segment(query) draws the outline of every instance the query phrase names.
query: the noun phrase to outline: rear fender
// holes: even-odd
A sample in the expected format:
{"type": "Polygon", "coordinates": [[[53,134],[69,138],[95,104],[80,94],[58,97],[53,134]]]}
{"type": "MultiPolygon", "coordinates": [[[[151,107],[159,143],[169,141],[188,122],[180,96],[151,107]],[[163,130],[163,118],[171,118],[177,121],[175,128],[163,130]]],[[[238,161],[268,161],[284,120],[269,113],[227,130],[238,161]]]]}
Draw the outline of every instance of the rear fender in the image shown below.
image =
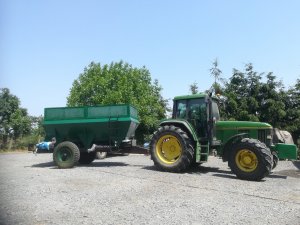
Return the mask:
{"type": "Polygon", "coordinates": [[[163,121],[158,125],[162,126],[169,125],[169,126],[173,125],[179,127],[186,132],[193,141],[198,141],[198,139],[195,131],[192,126],[188,121],[182,120],[167,120],[163,121]]]}
{"type": "Polygon", "coordinates": [[[171,126],[172,125],[180,128],[184,131],[186,132],[189,137],[193,142],[194,143],[192,147],[195,149],[196,156],[199,152],[200,154],[200,146],[197,135],[193,127],[188,121],[184,120],[177,120],[171,119],[169,120],[165,120],[163,121],[158,125],[163,126],[167,125],[171,126]]]}

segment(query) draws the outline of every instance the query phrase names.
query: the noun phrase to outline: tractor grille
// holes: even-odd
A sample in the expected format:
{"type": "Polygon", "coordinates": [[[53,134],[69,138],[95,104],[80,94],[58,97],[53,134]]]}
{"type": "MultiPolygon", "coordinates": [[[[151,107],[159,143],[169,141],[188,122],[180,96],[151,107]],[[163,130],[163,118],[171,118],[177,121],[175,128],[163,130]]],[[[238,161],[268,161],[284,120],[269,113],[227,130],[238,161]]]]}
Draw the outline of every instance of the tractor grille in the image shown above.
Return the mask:
{"type": "Polygon", "coordinates": [[[270,135],[271,135],[271,130],[269,129],[265,130],[258,130],[258,140],[264,143],[268,146],[270,146],[271,143],[271,139],[268,139],[267,136],[270,135]]]}
{"type": "Polygon", "coordinates": [[[267,137],[266,130],[258,130],[258,138],[261,142],[266,143],[267,138],[265,137],[267,137]]]}

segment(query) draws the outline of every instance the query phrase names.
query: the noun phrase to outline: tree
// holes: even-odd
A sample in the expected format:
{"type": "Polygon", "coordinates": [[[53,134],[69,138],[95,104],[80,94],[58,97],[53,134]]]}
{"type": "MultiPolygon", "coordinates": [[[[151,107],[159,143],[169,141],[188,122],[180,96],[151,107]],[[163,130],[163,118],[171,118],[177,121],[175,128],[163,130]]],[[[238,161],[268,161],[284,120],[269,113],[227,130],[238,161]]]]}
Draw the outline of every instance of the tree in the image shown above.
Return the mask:
{"type": "Polygon", "coordinates": [[[198,86],[197,82],[194,82],[194,83],[190,85],[190,90],[191,94],[197,94],[198,92],[198,86]]]}
{"type": "Polygon", "coordinates": [[[213,67],[210,70],[211,75],[214,79],[214,81],[213,88],[216,95],[217,95],[221,94],[222,90],[221,92],[221,86],[218,82],[222,79],[220,77],[222,73],[223,72],[219,69],[218,65],[218,62],[217,58],[216,58],[213,63],[213,67]]]}
{"type": "Polygon", "coordinates": [[[29,117],[26,109],[20,107],[20,100],[16,96],[11,94],[8,88],[2,88],[0,91],[0,106],[1,104],[0,113],[0,131],[1,141],[3,146],[0,147],[5,148],[7,147],[8,138],[16,139],[25,135],[29,133],[31,128],[30,118],[29,117]]]}
{"type": "Polygon", "coordinates": [[[295,142],[299,138],[300,134],[300,79],[297,80],[296,85],[292,87],[287,91],[285,89],[281,81],[278,81],[276,77],[272,72],[266,73],[259,73],[253,70],[253,65],[250,63],[245,65],[245,70],[241,71],[234,69],[233,74],[225,86],[224,93],[226,97],[226,108],[224,112],[230,120],[260,121],[269,123],[274,127],[291,132],[295,142]],[[266,78],[266,82],[261,81],[263,77],[266,78]]]}
{"type": "Polygon", "coordinates": [[[286,107],[287,108],[285,118],[285,129],[291,132],[293,137],[294,141],[297,141],[300,137],[300,79],[297,79],[296,84],[292,87],[289,88],[284,98],[286,107]]]}
{"type": "Polygon", "coordinates": [[[32,134],[40,137],[45,135],[45,131],[43,127],[42,123],[44,119],[44,117],[42,116],[30,116],[31,124],[31,132],[32,134]]]}
{"type": "Polygon", "coordinates": [[[229,80],[225,87],[225,94],[227,98],[227,103],[226,112],[228,117],[235,120],[258,121],[262,121],[270,123],[275,127],[282,128],[284,125],[284,118],[286,114],[286,106],[284,102],[284,96],[285,94],[282,82],[276,80],[276,76],[272,72],[265,74],[254,71],[252,63],[250,63],[245,65],[245,71],[233,70],[233,75],[229,80]],[[262,82],[262,77],[267,77],[267,82],[262,82]]]}
{"type": "Polygon", "coordinates": [[[74,81],[67,100],[67,105],[70,106],[95,105],[100,104],[120,104],[122,103],[131,104],[136,107],[139,113],[140,121],[140,125],[136,133],[136,136],[139,142],[143,142],[145,138],[145,135],[150,135],[156,128],[157,122],[164,117],[167,109],[167,101],[161,95],[162,88],[156,79],[152,84],[150,73],[145,67],[140,68],[136,68],[129,64],[122,61],[101,66],[100,63],[96,63],[92,62],[89,66],[85,68],[83,73],[74,81]]]}

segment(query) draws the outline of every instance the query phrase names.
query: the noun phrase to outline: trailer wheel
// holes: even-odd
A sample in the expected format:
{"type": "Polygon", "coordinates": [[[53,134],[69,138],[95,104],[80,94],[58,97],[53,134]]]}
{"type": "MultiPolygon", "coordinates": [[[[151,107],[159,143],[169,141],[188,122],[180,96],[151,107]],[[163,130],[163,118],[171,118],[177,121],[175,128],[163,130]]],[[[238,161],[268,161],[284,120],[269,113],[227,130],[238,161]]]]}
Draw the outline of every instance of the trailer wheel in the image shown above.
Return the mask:
{"type": "Polygon", "coordinates": [[[68,141],[66,141],[57,145],[54,150],[53,155],[53,159],[56,164],[58,167],[63,169],[67,168],[71,168],[75,166],[79,160],[80,154],[79,148],[73,143],[68,141]]]}
{"type": "Polygon", "coordinates": [[[233,146],[232,151],[229,158],[228,164],[231,169],[233,173],[235,173],[238,178],[246,180],[254,180],[258,181],[262,179],[266,176],[269,175],[272,168],[273,163],[273,159],[272,155],[270,151],[266,146],[261,144],[262,143],[255,139],[244,138],[238,143],[233,146]]]}
{"type": "Polygon", "coordinates": [[[93,162],[95,160],[96,156],[96,152],[89,152],[91,153],[85,152],[80,152],[80,156],[79,161],[80,164],[89,164],[93,162]]]}
{"type": "Polygon", "coordinates": [[[194,151],[190,143],[191,143],[190,139],[186,133],[178,127],[172,126],[163,126],[158,129],[158,131],[154,134],[150,144],[150,148],[151,158],[154,162],[154,165],[160,169],[171,172],[181,172],[185,170],[190,166],[193,161],[194,151]]]}
{"type": "Polygon", "coordinates": [[[99,159],[105,159],[107,156],[107,152],[97,152],[96,154],[96,158],[99,159]]]}

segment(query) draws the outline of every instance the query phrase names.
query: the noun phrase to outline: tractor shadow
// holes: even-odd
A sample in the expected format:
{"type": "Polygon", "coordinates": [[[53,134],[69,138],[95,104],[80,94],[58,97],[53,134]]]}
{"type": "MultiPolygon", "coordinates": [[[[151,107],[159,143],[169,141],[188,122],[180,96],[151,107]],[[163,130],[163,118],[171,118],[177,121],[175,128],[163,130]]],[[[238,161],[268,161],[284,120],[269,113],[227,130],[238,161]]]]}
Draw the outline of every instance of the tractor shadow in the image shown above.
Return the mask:
{"type": "MultiPolygon", "coordinates": [[[[198,175],[201,176],[201,175],[211,173],[211,176],[223,178],[236,180],[240,180],[241,179],[237,178],[235,174],[229,170],[219,169],[221,168],[215,167],[207,167],[199,165],[200,166],[196,166],[192,167],[183,173],[198,175]]],[[[277,172],[276,173],[270,172],[272,173],[266,177],[268,178],[283,179],[287,179],[288,176],[296,177],[292,175],[294,174],[281,174],[277,172]]],[[[153,166],[142,167],[142,169],[160,172],[165,173],[165,172],[160,170],[153,165],[153,166]]],[[[257,181],[260,182],[265,182],[265,179],[260,180],[262,181],[257,181]]]]}
{"type": "MultiPolygon", "coordinates": [[[[200,165],[198,166],[194,166],[190,168],[186,171],[184,173],[190,174],[201,175],[209,173],[212,173],[212,176],[223,177],[221,178],[237,179],[235,175],[230,171],[219,169],[221,168],[213,167],[205,167],[200,165]]],[[[154,171],[165,173],[165,172],[160,170],[153,165],[154,166],[150,166],[142,167],[142,169],[154,171]]]]}
{"type": "Polygon", "coordinates": [[[77,167],[99,167],[97,168],[106,167],[104,168],[111,167],[124,167],[129,166],[129,164],[121,162],[106,162],[102,161],[98,162],[99,161],[95,161],[90,164],[78,164],[77,167]]]}
{"type": "Polygon", "coordinates": [[[300,170],[300,160],[296,160],[298,161],[292,161],[293,165],[299,170],[300,170]]]}
{"type": "Polygon", "coordinates": [[[235,175],[229,170],[224,170],[217,167],[208,167],[200,165],[190,168],[186,173],[199,175],[203,174],[212,173],[212,176],[224,178],[229,179],[237,179],[235,175]]]}

